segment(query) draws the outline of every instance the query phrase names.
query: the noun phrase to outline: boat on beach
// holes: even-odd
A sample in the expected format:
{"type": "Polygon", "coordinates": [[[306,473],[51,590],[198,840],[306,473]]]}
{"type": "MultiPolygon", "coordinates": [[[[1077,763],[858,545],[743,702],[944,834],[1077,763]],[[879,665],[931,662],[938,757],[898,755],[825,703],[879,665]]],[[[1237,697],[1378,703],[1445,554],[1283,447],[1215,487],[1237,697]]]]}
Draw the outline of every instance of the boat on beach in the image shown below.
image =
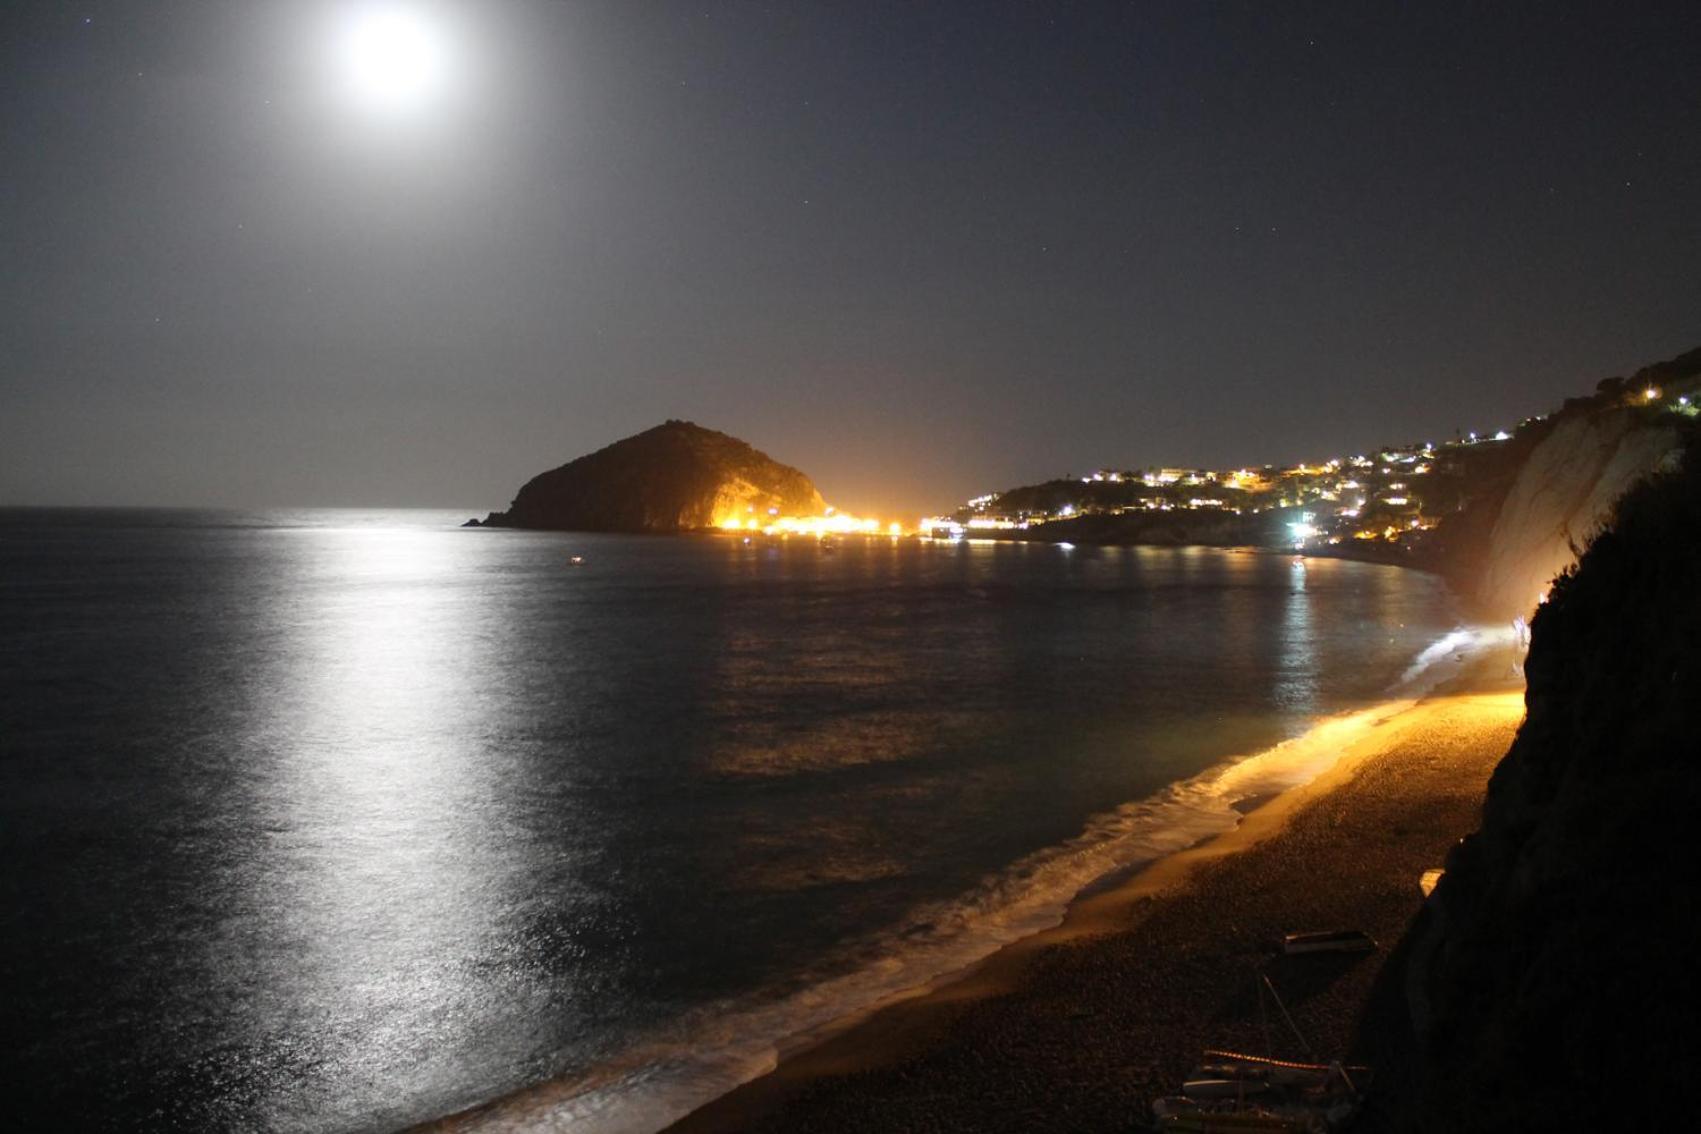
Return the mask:
{"type": "MultiPolygon", "coordinates": [[[[1292,1134],[1325,1134],[1346,1128],[1358,1114],[1370,1076],[1370,1068],[1339,1062],[1295,1062],[1225,1050],[1207,1049],[1178,1094],[1158,1099],[1151,1105],[1156,1130],[1194,1134],[1231,1134],[1242,1131],[1277,1131],[1292,1134]]],[[[1311,1050],[1267,976],[1259,976],[1259,1001],[1262,1014],[1266,991],[1306,1051],[1311,1050]]]]}
{"type": "Polygon", "coordinates": [[[1351,953],[1376,951],[1378,942],[1360,930],[1333,930],[1331,931],[1291,933],[1283,937],[1283,953],[1290,955],[1325,952],[1338,952],[1351,953]]]}
{"type": "Polygon", "coordinates": [[[1295,1134],[1323,1134],[1345,1128],[1358,1113],[1369,1074],[1368,1067],[1348,1067],[1340,1063],[1293,1063],[1230,1052],[1207,1050],[1201,1064],[1184,1084],[1180,1095],[1157,1099],[1152,1108],[1157,1130],[1193,1134],[1227,1134],[1238,1131],[1283,1131],[1295,1134]]]}

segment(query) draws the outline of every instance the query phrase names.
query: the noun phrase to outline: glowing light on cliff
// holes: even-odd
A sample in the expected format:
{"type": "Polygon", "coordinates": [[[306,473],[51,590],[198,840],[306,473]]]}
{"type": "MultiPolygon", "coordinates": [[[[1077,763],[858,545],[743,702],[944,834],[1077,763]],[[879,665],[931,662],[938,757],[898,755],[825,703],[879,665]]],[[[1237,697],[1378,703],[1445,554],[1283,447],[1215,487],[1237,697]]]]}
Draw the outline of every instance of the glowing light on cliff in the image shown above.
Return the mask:
{"type": "Polygon", "coordinates": [[[824,514],[812,516],[779,516],[777,508],[769,508],[764,518],[725,516],[714,524],[723,531],[758,531],[771,536],[815,536],[863,534],[868,535],[888,534],[896,537],[905,533],[902,525],[894,522],[886,526],[874,518],[861,518],[828,508],[824,514]]]}
{"type": "Polygon", "coordinates": [[[866,520],[838,513],[828,515],[808,517],[777,517],[763,529],[768,534],[822,536],[832,534],[877,534],[881,530],[878,521],[871,519],[866,520]]]}

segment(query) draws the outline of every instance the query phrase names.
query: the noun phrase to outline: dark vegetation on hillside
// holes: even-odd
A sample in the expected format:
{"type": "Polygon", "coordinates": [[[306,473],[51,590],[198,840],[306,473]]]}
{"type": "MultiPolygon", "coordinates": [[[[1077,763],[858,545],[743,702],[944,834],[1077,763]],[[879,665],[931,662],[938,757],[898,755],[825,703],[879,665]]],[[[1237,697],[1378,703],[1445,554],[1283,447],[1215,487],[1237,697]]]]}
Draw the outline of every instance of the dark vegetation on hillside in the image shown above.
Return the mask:
{"type": "Polygon", "coordinates": [[[1227,509],[1238,507],[1250,509],[1256,501],[1251,494],[1224,484],[1214,484],[1207,488],[1182,485],[1151,486],[1136,478],[1114,481],[1085,481],[1075,477],[1063,477],[1041,483],[1008,489],[998,494],[999,511],[1008,514],[1056,515],[1067,504],[1083,512],[1106,513],[1116,509],[1139,508],[1152,500],[1183,507],[1191,496],[1208,495],[1223,502],[1227,509]]]}
{"type": "Polygon", "coordinates": [[[1032,529],[989,530],[976,533],[976,538],[1074,543],[1105,545],[1243,547],[1278,543],[1287,532],[1283,523],[1288,513],[1274,511],[1255,514],[1237,514],[1226,509],[1205,508],[1185,511],[1143,511],[1120,513],[1091,513],[1066,519],[1054,520],[1032,529]]]}
{"type": "Polygon", "coordinates": [[[1411,1128],[1480,1130],[1667,1129],[1659,1120],[1691,1110],[1696,1020],[1701,1001],[1695,932],[1701,928],[1701,453],[1691,444],[1682,470],[1644,483],[1621,500],[1614,524],[1594,541],[1575,569],[1560,578],[1532,623],[1526,720],[1490,784],[1480,831],[1460,844],[1432,903],[1407,940],[1413,959],[1408,985],[1422,1035],[1422,1101],[1401,1107],[1411,1128]]]}

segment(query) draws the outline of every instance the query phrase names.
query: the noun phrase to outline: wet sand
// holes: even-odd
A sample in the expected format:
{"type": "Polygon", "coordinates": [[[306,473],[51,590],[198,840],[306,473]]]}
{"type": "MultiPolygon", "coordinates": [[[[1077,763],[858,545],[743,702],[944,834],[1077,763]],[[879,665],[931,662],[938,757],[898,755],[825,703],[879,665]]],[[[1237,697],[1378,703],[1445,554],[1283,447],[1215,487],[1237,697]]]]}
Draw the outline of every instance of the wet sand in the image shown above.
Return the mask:
{"type": "Polygon", "coordinates": [[[1476,825],[1486,782],[1523,716],[1522,687],[1478,676],[1470,691],[1432,697],[1390,718],[1346,749],[1338,763],[1318,779],[1254,809],[1236,830],[1076,902],[1062,926],[1009,946],[959,977],[781,1057],[778,1067],[669,1127],[680,1134],[732,1131],[1118,1131],[1148,1120],[1151,1100],[1176,1089],[1206,1046],[1294,1057],[1350,1055],[1392,1076],[1405,1038],[1396,1011],[1385,1003],[1366,1014],[1377,975],[1420,906],[1419,875],[1476,825]],[[1282,957],[1277,948],[1284,931],[1363,928],[1384,946],[1370,955],[1282,957]],[[1260,972],[1272,979],[1306,1044],[1255,993],[1260,972]]]}

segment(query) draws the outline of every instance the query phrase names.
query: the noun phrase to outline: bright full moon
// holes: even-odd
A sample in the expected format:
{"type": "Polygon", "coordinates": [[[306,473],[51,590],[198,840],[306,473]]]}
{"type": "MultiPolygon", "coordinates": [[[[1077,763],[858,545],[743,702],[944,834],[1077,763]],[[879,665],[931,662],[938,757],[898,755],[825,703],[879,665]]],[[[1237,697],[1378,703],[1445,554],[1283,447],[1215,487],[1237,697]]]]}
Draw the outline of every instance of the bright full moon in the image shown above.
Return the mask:
{"type": "Polygon", "coordinates": [[[352,99],[366,109],[388,113],[400,113],[421,109],[434,102],[448,79],[449,52],[444,30],[415,8],[400,4],[369,5],[353,13],[344,24],[338,45],[340,69],[352,99]]]}

